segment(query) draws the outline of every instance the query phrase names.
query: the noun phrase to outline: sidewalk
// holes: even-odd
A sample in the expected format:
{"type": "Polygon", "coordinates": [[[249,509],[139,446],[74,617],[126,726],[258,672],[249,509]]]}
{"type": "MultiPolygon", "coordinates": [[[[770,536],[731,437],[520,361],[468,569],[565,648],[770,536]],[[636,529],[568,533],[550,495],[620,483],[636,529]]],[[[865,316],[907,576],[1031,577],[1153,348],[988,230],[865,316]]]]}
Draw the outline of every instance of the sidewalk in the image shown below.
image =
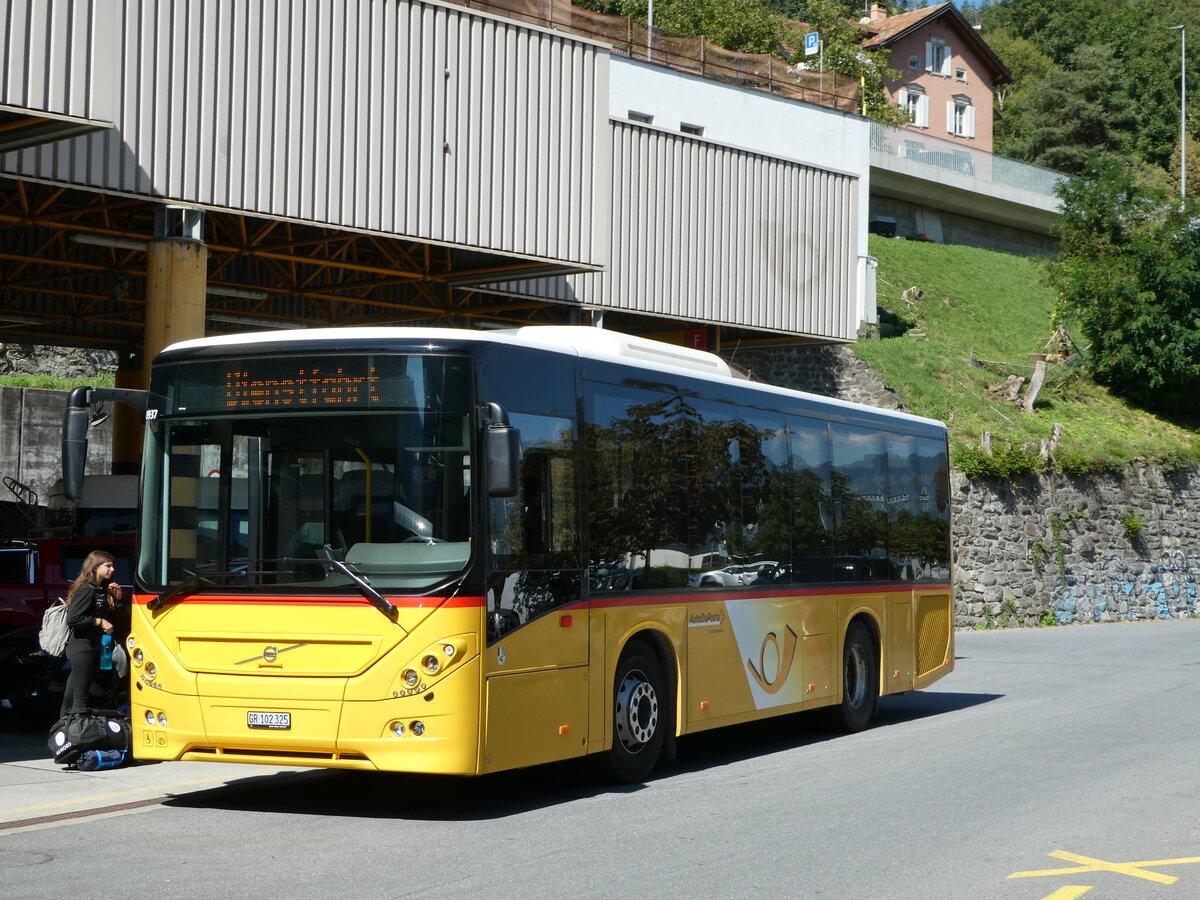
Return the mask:
{"type": "Polygon", "coordinates": [[[27,827],[106,810],[114,811],[153,805],[176,796],[260,778],[288,773],[299,774],[314,770],[296,767],[198,762],[168,762],[135,764],[113,769],[89,772],[64,769],[51,759],[43,739],[33,734],[0,733],[0,833],[15,827],[27,827]]]}

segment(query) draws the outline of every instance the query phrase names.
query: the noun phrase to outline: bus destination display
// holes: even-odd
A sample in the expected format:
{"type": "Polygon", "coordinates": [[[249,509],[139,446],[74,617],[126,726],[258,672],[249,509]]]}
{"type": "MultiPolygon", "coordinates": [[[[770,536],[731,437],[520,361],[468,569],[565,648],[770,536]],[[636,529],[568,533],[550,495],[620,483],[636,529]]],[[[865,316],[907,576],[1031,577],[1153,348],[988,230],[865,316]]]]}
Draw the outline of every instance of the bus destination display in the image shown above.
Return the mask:
{"type": "Polygon", "coordinates": [[[350,373],[345,365],[330,364],[325,366],[309,365],[296,366],[289,371],[262,375],[241,365],[224,372],[225,409],[311,407],[361,407],[381,403],[380,377],[375,366],[369,366],[363,371],[350,373]]]}
{"type": "Polygon", "coordinates": [[[163,413],[197,415],[231,411],[254,412],[351,409],[416,409],[413,379],[407,372],[411,359],[402,355],[323,355],[189,362],[170,367],[162,366],[156,374],[153,392],[164,398],[163,413]]]}

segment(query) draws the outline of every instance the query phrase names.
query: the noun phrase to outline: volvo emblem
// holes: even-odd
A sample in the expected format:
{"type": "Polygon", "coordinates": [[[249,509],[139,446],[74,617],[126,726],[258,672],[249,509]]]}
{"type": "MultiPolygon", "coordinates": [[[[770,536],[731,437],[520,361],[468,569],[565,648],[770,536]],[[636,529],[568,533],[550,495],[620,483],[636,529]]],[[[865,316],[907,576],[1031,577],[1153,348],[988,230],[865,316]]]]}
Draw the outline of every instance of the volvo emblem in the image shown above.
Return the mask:
{"type": "Polygon", "coordinates": [[[264,647],[262,653],[257,656],[236,662],[235,665],[241,665],[253,662],[260,661],[266,664],[274,664],[277,660],[280,654],[300,647],[307,646],[307,642],[303,642],[280,648],[275,645],[268,645],[264,647]]]}

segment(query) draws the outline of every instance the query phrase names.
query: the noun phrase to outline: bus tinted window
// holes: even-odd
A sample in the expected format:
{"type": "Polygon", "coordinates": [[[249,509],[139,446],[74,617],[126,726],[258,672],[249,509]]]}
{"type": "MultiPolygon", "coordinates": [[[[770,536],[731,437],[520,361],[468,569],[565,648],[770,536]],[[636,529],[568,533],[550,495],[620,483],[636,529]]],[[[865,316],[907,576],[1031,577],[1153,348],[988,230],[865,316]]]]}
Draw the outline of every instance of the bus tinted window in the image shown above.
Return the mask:
{"type": "Polygon", "coordinates": [[[776,581],[801,584],[829,581],[833,576],[830,554],[833,547],[833,517],[829,483],[829,426],[813,419],[793,418],[788,421],[788,447],[791,453],[791,470],[788,476],[788,496],[791,507],[792,551],[790,564],[776,573],[776,581]]]}
{"type": "Polygon", "coordinates": [[[615,579],[635,587],[679,587],[687,584],[687,496],[686,485],[689,414],[680,398],[627,388],[598,386],[590,398],[587,432],[590,562],[593,571],[627,570],[628,578],[615,579]]]}
{"type": "Polygon", "coordinates": [[[733,471],[734,512],[740,527],[736,551],[741,562],[751,567],[753,577],[745,578],[745,585],[762,585],[777,581],[780,566],[786,563],[791,551],[789,485],[789,451],[785,418],[747,409],[742,415],[736,430],[737,457],[733,471]]]}
{"type": "Polygon", "coordinates": [[[888,488],[884,435],[879,432],[841,424],[832,424],[832,506],[834,521],[833,573],[835,581],[885,581],[894,578],[888,558],[886,497],[888,488]]]}
{"type": "Polygon", "coordinates": [[[733,586],[742,582],[745,572],[731,572],[733,565],[742,563],[747,550],[739,506],[740,487],[737,473],[742,459],[736,407],[691,399],[681,404],[687,418],[682,431],[683,486],[685,490],[686,527],[691,584],[733,586]]]}
{"type": "Polygon", "coordinates": [[[576,438],[572,421],[568,419],[512,413],[510,422],[521,431],[522,463],[519,497],[490,499],[493,565],[500,569],[551,569],[580,567],[576,501],[576,438]]]}
{"type": "Polygon", "coordinates": [[[950,491],[947,449],[944,442],[927,438],[917,438],[917,464],[921,474],[921,488],[918,497],[916,519],[919,552],[915,577],[919,580],[944,582],[950,576],[950,491]]]}

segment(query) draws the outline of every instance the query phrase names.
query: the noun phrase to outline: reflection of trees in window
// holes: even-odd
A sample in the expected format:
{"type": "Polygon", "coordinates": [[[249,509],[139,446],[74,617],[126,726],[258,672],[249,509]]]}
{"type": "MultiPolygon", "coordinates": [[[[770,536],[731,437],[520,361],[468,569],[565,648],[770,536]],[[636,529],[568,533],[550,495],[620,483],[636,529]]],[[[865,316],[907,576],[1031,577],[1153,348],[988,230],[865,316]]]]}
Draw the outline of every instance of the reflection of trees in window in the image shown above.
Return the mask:
{"type": "Polygon", "coordinates": [[[833,474],[830,480],[835,522],[835,555],[852,558],[845,565],[861,565],[878,577],[887,577],[880,573],[880,567],[865,565],[868,558],[886,558],[887,526],[886,499],[888,487],[883,433],[841,424],[831,426],[833,474]]]}
{"type": "Polygon", "coordinates": [[[591,563],[594,568],[607,570],[623,563],[642,571],[641,587],[685,585],[690,560],[711,562],[715,554],[740,558],[753,554],[769,484],[762,444],[770,434],[738,420],[734,409],[675,396],[628,402],[648,396],[631,392],[623,397],[613,394],[597,399],[597,421],[588,424],[591,563]]]}
{"type": "MultiPolygon", "coordinates": [[[[629,395],[598,398],[608,423],[589,422],[585,429],[589,455],[588,473],[590,561],[591,566],[614,566],[641,555],[644,567],[658,561],[652,551],[684,544],[686,497],[683,487],[685,432],[679,399],[666,396],[641,403],[628,403],[629,395]]],[[[634,397],[650,396],[639,392],[634,397]]]]}
{"type": "Polygon", "coordinates": [[[578,511],[575,467],[576,453],[574,432],[570,420],[513,413],[513,422],[521,431],[523,451],[519,496],[512,498],[492,498],[490,502],[490,535],[494,564],[505,569],[532,569],[573,568],[579,565],[578,511]]]}
{"type": "Polygon", "coordinates": [[[590,580],[594,591],[683,585],[687,570],[695,574],[729,564],[778,562],[762,579],[780,583],[929,578],[934,568],[944,569],[948,558],[948,502],[944,442],[889,435],[866,428],[793,417],[785,418],[711,401],[613,387],[593,396],[589,408],[587,485],[589,497],[590,580]]]}

